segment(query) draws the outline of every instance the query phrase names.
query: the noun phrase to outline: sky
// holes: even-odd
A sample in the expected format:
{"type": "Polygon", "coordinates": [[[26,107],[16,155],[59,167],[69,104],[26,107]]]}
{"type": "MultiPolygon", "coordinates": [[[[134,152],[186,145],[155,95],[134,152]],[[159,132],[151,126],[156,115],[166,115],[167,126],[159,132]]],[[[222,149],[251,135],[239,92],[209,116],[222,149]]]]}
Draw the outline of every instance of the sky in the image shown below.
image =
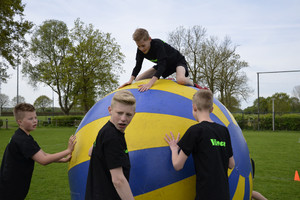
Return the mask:
{"type": "MultiPolygon", "coordinates": [[[[300,0],[294,0],[205,0],[153,0],[149,1],[141,0],[89,0],[85,1],[79,0],[22,0],[26,5],[24,12],[25,18],[38,26],[45,20],[53,19],[65,22],[70,30],[74,25],[74,21],[78,18],[86,24],[92,24],[94,28],[106,33],[111,33],[112,36],[121,47],[121,51],[125,56],[125,61],[122,66],[125,71],[120,77],[120,85],[129,80],[132,70],[135,65],[136,44],[132,39],[132,34],[136,28],[146,28],[152,38],[159,38],[167,42],[168,34],[180,26],[191,28],[196,25],[201,26],[207,30],[207,36],[214,36],[221,40],[229,36],[233,45],[237,46],[236,53],[240,54],[240,59],[247,62],[250,66],[243,70],[249,79],[247,84],[253,91],[248,100],[240,102],[242,109],[252,105],[257,96],[257,73],[260,72],[300,70],[300,0]]],[[[267,97],[279,92],[284,92],[293,97],[292,92],[295,86],[300,85],[300,72],[292,73],[259,74],[259,96],[267,97]]],[[[55,100],[54,105],[58,108],[57,96],[49,87],[41,84],[35,89],[30,85],[28,79],[20,75],[19,84],[19,95],[25,97],[26,102],[33,104],[36,98],[43,95],[55,100]]],[[[11,69],[7,72],[12,76],[7,83],[1,83],[1,93],[8,95],[11,99],[17,95],[17,71],[11,69]]],[[[141,73],[153,66],[150,62],[144,62],[141,73]]]]}

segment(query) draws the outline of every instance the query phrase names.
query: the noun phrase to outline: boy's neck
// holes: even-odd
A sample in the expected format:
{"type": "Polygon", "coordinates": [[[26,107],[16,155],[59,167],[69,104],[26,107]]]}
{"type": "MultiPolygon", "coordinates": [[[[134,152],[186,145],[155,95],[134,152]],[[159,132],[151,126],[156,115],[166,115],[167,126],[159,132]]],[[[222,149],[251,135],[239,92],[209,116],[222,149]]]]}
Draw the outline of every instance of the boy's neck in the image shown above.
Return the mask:
{"type": "Polygon", "coordinates": [[[196,114],[197,118],[197,120],[199,123],[204,121],[213,122],[211,118],[210,117],[210,113],[208,112],[202,112],[198,111],[196,114]]]}
{"type": "Polygon", "coordinates": [[[30,132],[25,130],[25,129],[20,126],[19,127],[20,129],[24,131],[27,135],[30,135],[30,132]]]}

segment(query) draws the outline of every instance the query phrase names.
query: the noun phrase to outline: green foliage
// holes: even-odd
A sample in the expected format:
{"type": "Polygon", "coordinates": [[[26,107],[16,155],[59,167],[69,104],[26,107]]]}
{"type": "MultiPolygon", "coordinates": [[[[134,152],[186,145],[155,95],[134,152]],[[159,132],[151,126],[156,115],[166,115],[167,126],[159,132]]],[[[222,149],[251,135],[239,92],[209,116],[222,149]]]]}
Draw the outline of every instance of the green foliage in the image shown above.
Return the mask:
{"type": "Polygon", "coordinates": [[[77,98],[79,103],[86,113],[94,105],[97,98],[105,95],[117,87],[119,74],[123,72],[122,68],[120,66],[123,62],[124,55],[120,51],[120,47],[111,36],[111,34],[102,32],[94,28],[92,24],[86,25],[78,19],[75,22],[75,26],[70,33],[70,39],[73,44],[68,61],[74,70],[75,74],[76,89],[78,92],[77,98]]]}
{"type": "Polygon", "coordinates": [[[3,121],[4,120],[0,119],[0,129],[3,125],[3,121]]]}
{"type": "Polygon", "coordinates": [[[0,62],[0,82],[5,83],[7,83],[7,79],[11,76],[7,74],[8,65],[4,63],[2,63],[0,62]]]}
{"type": "MultiPolygon", "coordinates": [[[[1,114],[2,112],[3,107],[9,105],[9,96],[8,96],[4,94],[1,94],[0,92],[0,104],[1,114]]],[[[1,83],[1,79],[0,81],[1,83]]]]}
{"type": "MultiPolygon", "coordinates": [[[[300,102],[298,98],[292,97],[285,93],[276,93],[270,97],[265,98],[263,97],[259,97],[259,112],[262,113],[269,113],[273,112],[272,109],[272,105],[274,99],[274,108],[276,113],[281,114],[291,112],[300,112],[300,102]]],[[[253,106],[249,107],[244,110],[245,113],[257,113],[258,109],[258,99],[256,99],[253,104],[253,106]]]]}
{"type": "Polygon", "coordinates": [[[111,36],[109,33],[103,33],[96,29],[90,24],[86,26],[78,18],[75,22],[75,26],[70,32],[65,22],[54,20],[50,20],[44,21],[42,25],[37,28],[34,32],[31,42],[30,50],[31,54],[31,59],[25,60],[22,72],[28,76],[34,86],[40,82],[44,83],[51,87],[58,95],[59,104],[63,112],[68,115],[71,109],[79,104],[86,112],[94,105],[97,98],[103,96],[117,87],[119,75],[123,71],[120,66],[123,62],[124,56],[120,51],[120,47],[111,36]],[[32,64],[31,61],[35,61],[36,64],[32,64]]]}
{"type": "MultiPolygon", "coordinates": [[[[283,130],[296,131],[300,131],[300,114],[285,114],[283,115],[275,115],[275,130],[283,130]]],[[[252,114],[242,114],[238,113],[240,114],[233,114],[237,122],[241,128],[241,129],[246,130],[246,129],[251,130],[257,130],[258,125],[258,115],[252,114]]],[[[259,125],[260,130],[273,130],[273,126],[272,122],[273,116],[272,114],[262,114],[259,116],[260,118],[260,127],[259,125]]]]}
{"type": "Polygon", "coordinates": [[[221,99],[220,95],[218,99],[218,100],[224,104],[225,105],[224,103],[226,103],[226,108],[232,112],[236,112],[240,110],[240,102],[236,97],[228,95],[223,95],[223,99],[221,99]]]}
{"type": "Polygon", "coordinates": [[[300,115],[298,114],[287,114],[280,116],[276,116],[275,119],[275,129],[282,130],[295,130],[299,131],[300,129],[300,115]]]}
{"type": "Polygon", "coordinates": [[[45,95],[42,95],[40,96],[36,99],[34,103],[34,107],[38,110],[39,109],[44,112],[46,109],[47,108],[51,107],[52,102],[53,102],[50,98],[45,95]]]}
{"type": "Polygon", "coordinates": [[[297,98],[299,102],[300,98],[300,85],[296,85],[298,86],[295,86],[293,90],[293,94],[295,97],[296,98],[297,98]]]}
{"type": "Polygon", "coordinates": [[[58,117],[54,117],[51,121],[53,122],[51,122],[53,126],[65,127],[78,126],[80,122],[83,118],[82,116],[56,116],[58,117]]]}
{"type": "Polygon", "coordinates": [[[30,78],[30,82],[34,87],[38,83],[44,83],[53,89],[58,95],[59,104],[62,110],[65,114],[69,114],[70,110],[76,102],[76,97],[77,91],[74,90],[76,77],[74,75],[72,67],[66,63],[66,58],[71,47],[71,44],[68,37],[69,31],[66,24],[64,22],[56,20],[47,20],[35,30],[31,39],[30,48],[31,57],[24,62],[22,72],[30,78]],[[32,65],[32,60],[36,61],[32,65]]]}
{"type": "Polygon", "coordinates": [[[33,25],[32,23],[28,21],[23,18],[24,14],[23,13],[25,6],[21,0],[1,0],[0,7],[0,50],[1,48],[0,54],[10,65],[15,66],[20,63],[20,56],[24,56],[24,49],[27,45],[27,42],[25,38],[25,34],[29,32],[33,25]]]}
{"type": "Polygon", "coordinates": [[[22,103],[26,102],[25,97],[24,97],[20,95],[17,97],[17,96],[13,98],[12,97],[11,103],[13,106],[13,107],[20,103],[22,103]]]}

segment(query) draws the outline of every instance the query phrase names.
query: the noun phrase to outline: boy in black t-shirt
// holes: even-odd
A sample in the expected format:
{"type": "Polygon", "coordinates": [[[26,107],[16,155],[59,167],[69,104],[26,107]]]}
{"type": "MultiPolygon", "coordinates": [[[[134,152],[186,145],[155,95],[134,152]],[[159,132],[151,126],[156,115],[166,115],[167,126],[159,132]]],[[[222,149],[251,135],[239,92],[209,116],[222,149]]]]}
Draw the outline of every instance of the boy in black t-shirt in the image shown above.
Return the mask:
{"type": "Polygon", "coordinates": [[[235,165],[229,132],[227,128],[212,121],[210,115],[213,109],[213,96],[211,91],[207,89],[200,89],[193,95],[193,116],[199,123],[190,127],[179,142],[179,133],[176,140],[172,132],[171,133],[171,138],[167,133],[165,139],[170,146],[172,153],[172,162],[175,170],[181,170],[189,155],[192,154],[196,173],[196,195],[195,199],[216,200],[229,200],[230,198],[228,178],[228,173],[227,175],[228,168],[232,169],[235,165]]]}
{"type": "Polygon", "coordinates": [[[136,100],[132,93],[126,90],[122,90],[115,93],[111,102],[111,104],[108,108],[111,118],[100,130],[94,144],[89,151],[89,155],[91,156],[87,181],[85,197],[86,200],[116,200],[120,199],[127,200],[133,200],[134,198],[129,185],[129,181],[130,163],[127,146],[125,139],[124,132],[126,128],[130,123],[135,113],[136,100]]]}
{"type": "Polygon", "coordinates": [[[147,30],[140,28],[136,29],[133,35],[133,39],[136,43],[138,47],[136,55],[136,65],[133,70],[131,77],[129,81],[120,86],[120,88],[131,84],[136,78],[136,81],[151,78],[151,79],[147,84],[139,85],[139,91],[144,92],[151,88],[152,86],[161,76],[165,78],[172,74],[176,72],[176,79],[178,84],[184,85],[188,85],[192,86],[199,87],[198,85],[193,83],[188,77],[188,70],[187,63],[183,55],[177,50],[170,46],[170,45],[159,39],[152,39],[149,35],[147,30]],[[141,69],[144,58],[157,64],[137,77],[141,69]]]}
{"type": "Polygon", "coordinates": [[[44,152],[30,134],[30,132],[36,129],[37,123],[37,118],[35,108],[31,104],[21,103],[14,108],[14,115],[19,127],[15,132],[5,150],[2,161],[0,175],[0,200],[21,200],[25,199],[29,189],[35,161],[42,165],[46,165],[53,162],[66,162],[70,160],[72,151],[73,151],[76,137],[72,136],[70,137],[67,149],[61,152],[53,154],[48,154],[44,152]]]}

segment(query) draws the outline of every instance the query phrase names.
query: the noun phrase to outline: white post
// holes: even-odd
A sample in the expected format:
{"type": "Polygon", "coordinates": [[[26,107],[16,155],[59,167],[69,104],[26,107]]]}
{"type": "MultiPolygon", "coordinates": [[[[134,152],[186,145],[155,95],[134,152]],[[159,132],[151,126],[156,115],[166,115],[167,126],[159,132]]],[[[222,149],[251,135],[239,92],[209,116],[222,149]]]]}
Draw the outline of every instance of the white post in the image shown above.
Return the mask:
{"type": "MultiPolygon", "coordinates": [[[[1,76],[0,78],[0,96],[1,94],[1,76]]],[[[0,117],[2,115],[1,110],[2,110],[0,106],[0,117]]],[[[2,106],[2,105],[1,104],[1,106],[2,106]]]]}
{"type": "Polygon", "coordinates": [[[273,131],[275,131],[275,117],[274,104],[274,98],[272,98],[272,123],[273,131]]]}
{"type": "Polygon", "coordinates": [[[17,66],[17,106],[19,103],[19,63],[17,66]]]}

